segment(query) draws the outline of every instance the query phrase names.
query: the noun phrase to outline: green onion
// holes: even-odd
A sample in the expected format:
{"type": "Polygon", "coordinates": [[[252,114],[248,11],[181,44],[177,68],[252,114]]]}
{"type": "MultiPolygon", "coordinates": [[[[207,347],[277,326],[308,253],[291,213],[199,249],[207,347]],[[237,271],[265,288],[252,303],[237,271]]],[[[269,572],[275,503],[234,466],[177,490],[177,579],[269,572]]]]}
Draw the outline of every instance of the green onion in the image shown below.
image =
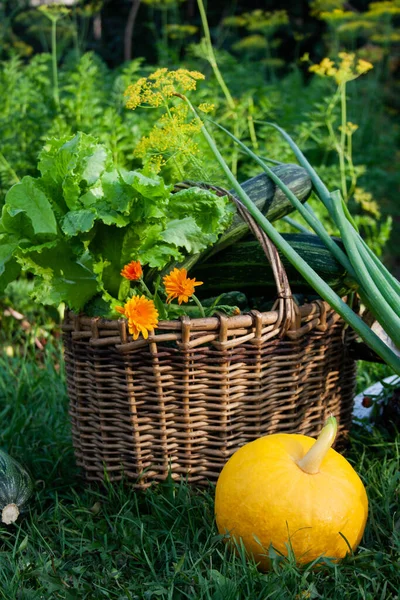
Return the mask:
{"type": "MultiPolygon", "coordinates": [[[[400,319],[386,300],[380,288],[379,289],[363,260],[356,242],[351,225],[347,219],[343,210],[343,204],[341,195],[339,191],[336,191],[331,194],[332,204],[335,214],[335,219],[338,224],[342,239],[345,245],[347,253],[360,281],[363,281],[363,288],[366,292],[367,298],[377,320],[387,332],[391,331],[391,336],[396,345],[400,346],[400,319]],[[380,310],[374,311],[375,307],[379,307],[380,310]]],[[[400,300],[397,299],[397,306],[400,300]]]]}
{"type": "Polygon", "coordinates": [[[301,232],[309,234],[310,233],[309,229],[308,229],[300,223],[293,219],[287,216],[286,216],[281,219],[290,225],[294,228],[301,232]]]}
{"type": "MultiPolygon", "coordinates": [[[[287,242],[250,199],[230,170],[203,122],[199,118],[193,106],[184,95],[175,94],[186,102],[201,126],[201,131],[217,161],[240,200],[257,223],[282,253],[304,278],[316,291],[360,336],[396,373],[400,375],[400,359],[364,322],[330,287],[287,242]]],[[[385,326],[390,322],[393,316],[378,289],[377,299],[370,291],[366,294],[368,303],[374,304],[375,310],[379,304],[383,312],[385,326]]],[[[306,160],[309,169],[313,171],[320,182],[319,186],[324,195],[325,204],[331,214],[337,208],[333,206],[334,202],[327,189],[306,160]]],[[[317,225],[317,219],[306,209],[307,218],[313,223],[312,228],[316,227],[321,230],[323,236],[330,237],[321,224],[317,225]]],[[[289,191],[284,190],[289,199],[296,205],[302,206],[298,199],[289,191]]],[[[338,220],[344,215],[348,228],[353,226],[347,219],[343,210],[343,215],[335,216],[338,220]]],[[[346,255],[342,253],[345,261],[350,265],[350,272],[355,271],[346,255]]],[[[278,185],[283,186],[279,178],[273,179],[278,185]]],[[[264,170],[269,169],[262,160],[264,170]]],[[[239,145],[247,149],[242,143],[238,141],[239,145]]],[[[261,159],[256,158],[259,164],[261,159]]],[[[396,329],[398,324],[394,321],[396,329]]]]}

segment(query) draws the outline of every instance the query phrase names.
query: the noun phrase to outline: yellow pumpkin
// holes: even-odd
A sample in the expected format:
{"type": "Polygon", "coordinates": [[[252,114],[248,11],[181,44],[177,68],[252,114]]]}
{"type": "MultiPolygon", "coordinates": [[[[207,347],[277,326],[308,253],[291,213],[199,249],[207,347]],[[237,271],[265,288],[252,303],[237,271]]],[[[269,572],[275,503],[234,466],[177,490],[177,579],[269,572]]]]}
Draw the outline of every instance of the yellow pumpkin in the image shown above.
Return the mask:
{"type": "Polygon", "coordinates": [[[219,477],[216,488],[215,511],[218,529],[221,534],[230,534],[230,539],[242,540],[248,553],[254,556],[261,570],[267,570],[270,565],[268,552],[271,545],[280,553],[287,556],[290,547],[299,563],[307,563],[321,556],[337,559],[343,558],[349,551],[349,546],[354,550],[359,544],[363,534],[368,514],[368,499],[363,483],[347,460],[331,448],[337,432],[337,425],[335,417],[330,417],[317,440],[307,436],[296,434],[273,434],[258,439],[243,446],[228,460],[219,477]]]}

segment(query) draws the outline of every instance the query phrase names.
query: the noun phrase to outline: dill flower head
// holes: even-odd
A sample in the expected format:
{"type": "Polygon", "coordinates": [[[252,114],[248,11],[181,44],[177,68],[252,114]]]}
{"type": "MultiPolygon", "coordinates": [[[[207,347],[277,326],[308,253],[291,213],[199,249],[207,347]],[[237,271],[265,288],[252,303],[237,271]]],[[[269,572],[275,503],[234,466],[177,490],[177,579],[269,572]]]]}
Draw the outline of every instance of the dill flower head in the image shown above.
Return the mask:
{"type": "Polygon", "coordinates": [[[379,207],[377,203],[373,198],[372,194],[366,191],[360,187],[356,187],[354,193],[354,200],[361,206],[363,210],[373,215],[377,218],[380,218],[381,215],[379,207]]]}
{"type": "Polygon", "coordinates": [[[52,21],[56,21],[63,17],[67,15],[71,12],[67,7],[54,3],[52,4],[43,4],[39,6],[37,10],[39,11],[49,19],[52,21]]]}
{"type": "Polygon", "coordinates": [[[223,21],[224,26],[240,27],[244,27],[249,31],[260,31],[278,28],[278,27],[289,24],[288,14],[286,10],[264,11],[260,9],[256,9],[251,12],[240,14],[242,15],[226,17],[223,21]]]}
{"type": "Polygon", "coordinates": [[[128,300],[123,307],[119,306],[114,307],[116,311],[125,316],[128,320],[128,329],[134,340],[138,338],[140,333],[146,340],[148,337],[148,332],[156,327],[157,327],[159,314],[153,301],[148,299],[143,295],[141,296],[135,296],[128,300]]]}
{"type": "Polygon", "coordinates": [[[193,295],[195,286],[202,285],[203,282],[197,282],[194,277],[191,279],[187,277],[187,270],[183,268],[180,269],[176,268],[163,278],[165,289],[167,293],[167,303],[176,298],[177,298],[180,305],[183,302],[188,302],[189,298],[193,295]]]}
{"type": "Polygon", "coordinates": [[[345,0],[312,0],[310,3],[311,15],[317,17],[323,12],[327,12],[342,11],[344,10],[345,0]]]}
{"type": "Polygon", "coordinates": [[[368,4],[368,11],[364,14],[368,18],[382,18],[382,15],[396,15],[400,14],[400,6],[397,0],[381,0],[378,2],[373,2],[368,4]]]}
{"type": "Polygon", "coordinates": [[[264,35],[258,34],[253,34],[245,37],[241,39],[233,45],[233,49],[237,51],[244,50],[252,50],[263,49],[267,48],[267,41],[264,35]]]}
{"type": "Polygon", "coordinates": [[[334,78],[337,84],[340,85],[357,78],[361,75],[373,68],[372,64],[365,60],[361,59],[356,60],[355,54],[353,53],[340,52],[338,56],[340,60],[338,64],[326,57],[318,64],[314,64],[309,67],[309,71],[325,77],[330,77],[334,78]]]}
{"type": "Polygon", "coordinates": [[[166,28],[168,35],[171,39],[183,39],[190,36],[194,35],[198,31],[198,27],[191,25],[185,24],[187,25],[181,24],[167,24],[166,28]]]}
{"type": "Polygon", "coordinates": [[[356,13],[351,11],[346,11],[340,8],[336,8],[331,11],[321,11],[317,17],[323,20],[330,22],[347,20],[352,19],[356,16],[356,13]]]}
{"type": "Polygon", "coordinates": [[[339,126],[339,130],[344,132],[347,135],[351,137],[358,128],[358,125],[349,121],[344,125],[346,126],[339,126]]]}
{"type": "Polygon", "coordinates": [[[146,78],[142,77],[134,84],[129,86],[125,92],[125,96],[127,97],[126,106],[133,110],[143,104],[153,107],[158,107],[164,105],[167,99],[179,93],[195,90],[197,81],[206,78],[203,74],[197,71],[190,71],[186,69],[178,69],[174,71],[170,71],[166,68],[159,68],[146,78]]]}
{"type": "Polygon", "coordinates": [[[181,176],[182,165],[193,160],[198,152],[198,146],[194,138],[200,131],[202,124],[198,118],[188,118],[188,106],[181,102],[174,106],[172,99],[178,95],[182,98],[182,94],[196,89],[197,81],[205,78],[201,72],[184,69],[170,71],[166,68],[159,68],[147,77],[140,78],[136,83],[128,87],[125,93],[127,107],[133,109],[143,105],[155,108],[159,107],[164,108],[164,112],[148,135],[141,138],[134,151],[134,156],[143,160],[143,164],[149,167],[153,173],[158,173],[171,159],[172,168],[176,168],[181,176]]]}
{"type": "Polygon", "coordinates": [[[139,158],[146,159],[156,173],[160,170],[171,157],[179,157],[179,162],[187,160],[198,153],[198,145],[194,139],[196,134],[200,132],[201,124],[195,119],[187,120],[188,112],[188,107],[182,103],[176,106],[171,107],[169,113],[164,113],[150,132],[148,136],[143,136],[135,147],[134,156],[139,158]]]}
{"type": "Polygon", "coordinates": [[[120,274],[123,278],[133,281],[139,280],[142,277],[143,273],[141,265],[139,261],[132,261],[123,267],[120,274]]]}

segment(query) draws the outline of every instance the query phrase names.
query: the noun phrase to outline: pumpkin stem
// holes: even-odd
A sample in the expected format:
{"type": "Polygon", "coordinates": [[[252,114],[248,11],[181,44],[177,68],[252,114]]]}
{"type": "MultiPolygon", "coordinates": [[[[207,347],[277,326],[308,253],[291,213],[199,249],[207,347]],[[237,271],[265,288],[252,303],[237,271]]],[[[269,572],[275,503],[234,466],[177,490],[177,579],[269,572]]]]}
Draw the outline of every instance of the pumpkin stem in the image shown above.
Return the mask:
{"type": "Polygon", "coordinates": [[[336,437],[337,431],[337,422],[335,416],[330,416],[327,420],[317,439],[314,444],[301,460],[296,463],[303,471],[309,474],[315,474],[319,472],[320,466],[328,451],[331,447],[336,437]]]}
{"type": "Polygon", "coordinates": [[[8,525],[15,522],[17,519],[19,515],[19,510],[17,505],[13,503],[12,503],[5,506],[2,511],[2,522],[8,525]]]}

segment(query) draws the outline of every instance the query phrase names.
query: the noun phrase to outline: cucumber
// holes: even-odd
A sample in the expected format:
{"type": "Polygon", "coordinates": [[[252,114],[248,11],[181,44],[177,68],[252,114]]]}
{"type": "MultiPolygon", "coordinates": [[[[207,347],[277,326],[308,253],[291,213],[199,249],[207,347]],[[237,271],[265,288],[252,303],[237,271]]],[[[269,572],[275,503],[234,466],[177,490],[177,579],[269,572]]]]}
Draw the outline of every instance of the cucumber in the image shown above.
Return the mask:
{"type": "MultiPolygon", "coordinates": [[[[241,186],[255,204],[268,219],[270,222],[274,222],[295,210],[293,206],[284,193],[273,182],[266,173],[262,173],[242,183],[241,186]]],[[[289,188],[301,202],[305,202],[310,195],[312,186],[311,181],[305,169],[295,164],[282,164],[271,169],[289,188]]],[[[246,235],[248,231],[248,225],[242,219],[239,214],[236,214],[231,225],[223,234],[218,241],[211,249],[207,251],[207,256],[211,256],[219,252],[225,248],[233,244],[246,235]]]]}
{"type": "MultiPolygon", "coordinates": [[[[202,297],[212,294],[222,293],[231,290],[239,290],[246,294],[261,296],[273,294],[275,287],[272,269],[258,241],[243,241],[232,246],[196,265],[190,272],[190,276],[202,281],[203,285],[196,290],[196,294],[202,297]]],[[[344,295],[357,287],[355,283],[323,243],[318,236],[311,234],[283,234],[283,236],[300,255],[339,295],[344,295]]],[[[286,258],[280,255],[286,270],[291,288],[293,293],[315,293],[292,265],[288,262],[286,258]]],[[[344,250],[341,240],[337,238],[333,238],[338,245],[344,250]]]]}

